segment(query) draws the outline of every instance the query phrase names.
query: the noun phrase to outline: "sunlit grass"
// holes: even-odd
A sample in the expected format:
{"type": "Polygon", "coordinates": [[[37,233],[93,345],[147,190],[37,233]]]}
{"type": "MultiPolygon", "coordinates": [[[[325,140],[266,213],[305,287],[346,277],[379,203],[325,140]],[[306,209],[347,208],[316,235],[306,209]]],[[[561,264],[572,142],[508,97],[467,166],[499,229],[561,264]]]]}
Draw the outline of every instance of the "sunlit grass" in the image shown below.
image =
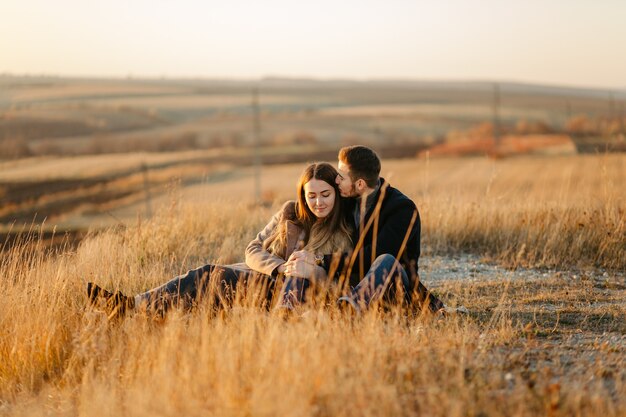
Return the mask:
{"type": "Polygon", "coordinates": [[[137,314],[113,326],[86,305],[85,282],[90,281],[131,294],[154,286],[190,268],[209,262],[225,263],[242,261],[244,244],[268,221],[272,208],[257,208],[218,201],[201,204],[174,204],[150,220],[89,236],[75,249],[52,254],[38,241],[16,246],[0,258],[2,293],[0,300],[0,415],[213,415],[217,416],[272,415],[417,415],[432,416],[589,415],[618,416],[626,413],[624,350],[626,282],[619,272],[624,267],[623,157],[590,157],[558,160],[468,161],[425,161],[395,162],[386,166],[393,174],[390,181],[415,199],[422,213],[424,252],[472,251],[512,265],[557,266],[565,269],[531,281],[509,280],[505,275],[464,282],[448,282],[435,289],[448,304],[464,304],[473,314],[439,321],[397,310],[385,313],[374,311],[357,318],[346,317],[332,307],[318,306],[304,315],[285,319],[263,309],[247,306],[244,299],[228,310],[216,311],[207,303],[189,313],[175,311],[159,322],[137,314]],[[594,270],[594,265],[610,269],[606,277],[594,270]]]}

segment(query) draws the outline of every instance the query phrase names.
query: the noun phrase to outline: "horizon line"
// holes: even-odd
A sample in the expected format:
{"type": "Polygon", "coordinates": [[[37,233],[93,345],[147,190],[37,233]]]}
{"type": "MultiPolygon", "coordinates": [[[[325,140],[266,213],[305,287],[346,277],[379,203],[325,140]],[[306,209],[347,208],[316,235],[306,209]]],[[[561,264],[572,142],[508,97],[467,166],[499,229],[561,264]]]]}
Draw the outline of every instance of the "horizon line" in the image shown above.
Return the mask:
{"type": "Polygon", "coordinates": [[[626,86],[593,86],[585,84],[569,84],[551,83],[547,81],[533,81],[505,78],[438,78],[426,77],[418,78],[385,76],[387,77],[328,77],[297,75],[282,75],[272,74],[255,77],[229,76],[178,75],[174,76],[164,75],[139,75],[131,74],[123,75],[69,74],[39,73],[17,73],[10,71],[0,71],[0,77],[27,78],[39,78],[89,80],[148,81],[210,81],[225,82],[258,83],[265,81],[319,82],[324,83],[342,82],[351,83],[369,83],[392,82],[416,83],[489,84],[503,84],[549,88],[587,90],[626,93],[626,86]]]}

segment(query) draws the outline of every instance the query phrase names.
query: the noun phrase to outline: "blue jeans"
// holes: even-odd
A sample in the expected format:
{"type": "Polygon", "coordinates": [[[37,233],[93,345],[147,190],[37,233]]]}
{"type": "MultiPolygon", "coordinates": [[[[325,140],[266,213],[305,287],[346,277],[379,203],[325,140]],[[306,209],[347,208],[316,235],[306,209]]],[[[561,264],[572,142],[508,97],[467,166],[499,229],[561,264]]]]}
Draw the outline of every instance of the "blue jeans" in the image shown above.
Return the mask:
{"type": "MultiPolygon", "coordinates": [[[[411,306],[415,301],[420,309],[427,303],[429,310],[434,312],[444,307],[443,303],[426,289],[417,276],[415,282],[412,286],[405,268],[391,255],[386,254],[378,256],[362,280],[351,290],[350,294],[342,299],[350,298],[351,304],[358,306],[362,310],[366,309],[373,303],[382,302],[389,304],[404,303],[411,306]],[[418,299],[414,300],[413,290],[418,299]]],[[[309,279],[287,277],[281,289],[279,298],[280,302],[279,306],[286,307],[293,307],[304,302],[306,293],[310,286],[309,279]]]]}
{"type": "Polygon", "coordinates": [[[411,306],[415,302],[420,309],[426,306],[430,311],[435,312],[444,307],[443,302],[429,292],[419,280],[419,275],[412,284],[404,268],[393,255],[384,254],[377,257],[364,277],[348,296],[352,302],[361,309],[367,309],[372,303],[381,302],[392,304],[397,303],[406,303],[411,306]],[[415,295],[418,300],[413,300],[415,295]]]}
{"type": "Polygon", "coordinates": [[[311,285],[310,279],[293,277],[285,277],[285,279],[279,294],[279,302],[276,308],[286,308],[291,309],[305,302],[305,296],[311,285]]]}

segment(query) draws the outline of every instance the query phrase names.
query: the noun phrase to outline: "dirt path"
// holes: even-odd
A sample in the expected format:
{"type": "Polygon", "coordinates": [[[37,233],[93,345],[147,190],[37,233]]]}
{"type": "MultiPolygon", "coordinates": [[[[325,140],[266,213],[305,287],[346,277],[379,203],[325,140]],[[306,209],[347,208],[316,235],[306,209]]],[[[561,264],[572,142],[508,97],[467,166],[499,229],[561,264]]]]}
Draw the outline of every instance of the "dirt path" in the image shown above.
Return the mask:
{"type": "Polygon", "coordinates": [[[577,270],[562,270],[527,268],[508,269],[500,265],[483,260],[480,256],[471,254],[449,255],[437,255],[425,256],[420,259],[420,278],[434,287],[457,282],[464,283],[491,282],[491,281],[502,282],[509,280],[522,280],[529,283],[549,279],[554,276],[570,278],[576,280],[582,277],[590,278],[599,283],[606,282],[620,283],[626,286],[626,271],[607,271],[603,269],[591,268],[585,271],[577,270]]]}

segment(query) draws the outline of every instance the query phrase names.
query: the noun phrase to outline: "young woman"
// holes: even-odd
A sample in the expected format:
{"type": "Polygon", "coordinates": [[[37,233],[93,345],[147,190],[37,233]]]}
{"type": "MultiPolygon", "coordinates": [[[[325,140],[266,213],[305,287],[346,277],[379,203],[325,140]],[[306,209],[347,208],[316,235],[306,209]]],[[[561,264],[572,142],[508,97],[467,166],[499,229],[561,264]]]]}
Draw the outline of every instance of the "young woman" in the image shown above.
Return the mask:
{"type": "Polygon", "coordinates": [[[297,200],[286,202],[265,227],[248,245],[245,252],[245,263],[221,266],[208,264],[173,279],[161,286],[133,297],[126,296],[120,292],[111,293],[92,283],[88,283],[87,290],[90,302],[95,305],[102,303],[109,319],[120,317],[130,310],[140,309],[163,315],[172,306],[191,307],[196,301],[205,296],[213,296],[216,303],[225,305],[231,301],[237,288],[245,288],[249,295],[267,306],[271,304],[276,282],[283,279],[277,306],[288,309],[303,301],[305,292],[312,282],[325,279],[328,273],[320,265],[324,255],[351,251],[351,232],[342,211],[343,201],[335,181],[338,172],[329,163],[315,163],[308,166],[302,174],[297,185],[297,200]],[[313,259],[309,256],[299,256],[301,250],[315,254],[313,259]]]}

